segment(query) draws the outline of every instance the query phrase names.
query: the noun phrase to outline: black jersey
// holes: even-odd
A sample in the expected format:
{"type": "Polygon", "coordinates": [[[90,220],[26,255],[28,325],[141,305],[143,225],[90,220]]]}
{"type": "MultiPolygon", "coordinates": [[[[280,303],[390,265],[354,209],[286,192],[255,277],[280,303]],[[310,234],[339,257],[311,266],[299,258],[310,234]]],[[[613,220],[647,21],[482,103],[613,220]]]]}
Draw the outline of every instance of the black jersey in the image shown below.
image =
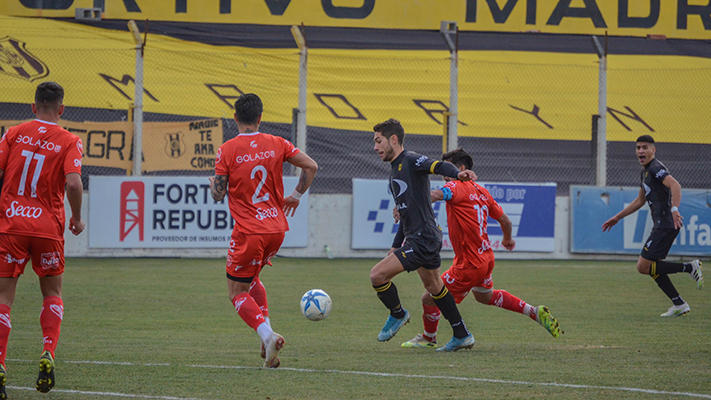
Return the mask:
{"type": "Polygon", "coordinates": [[[669,229],[674,229],[674,225],[671,210],[672,198],[670,189],[663,185],[663,180],[670,174],[667,168],[658,159],[652,159],[641,173],[641,186],[645,193],[645,197],[650,208],[654,226],[654,228],[669,229]]]}
{"type": "Polygon", "coordinates": [[[389,184],[397,208],[400,214],[400,226],[393,247],[400,247],[402,241],[396,243],[402,234],[406,238],[417,236],[434,239],[441,241],[442,233],[436,221],[430,198],[430,187],[429,174],[439,174],[456,178],[459,170],[452,164],[430,159],[423,155],[408,151],[404,151],[391,163],[392,169],[389,184]]]}

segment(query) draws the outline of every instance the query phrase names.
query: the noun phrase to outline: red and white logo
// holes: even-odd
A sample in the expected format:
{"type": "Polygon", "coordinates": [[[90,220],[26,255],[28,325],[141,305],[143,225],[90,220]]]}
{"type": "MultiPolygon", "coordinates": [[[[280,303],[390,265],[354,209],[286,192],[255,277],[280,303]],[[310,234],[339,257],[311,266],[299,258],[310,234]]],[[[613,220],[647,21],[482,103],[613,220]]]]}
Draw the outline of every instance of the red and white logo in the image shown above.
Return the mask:
{"type": "Polygon", "coordinates": [[[43,211],[41,207],[31,207],[20,205],[18,201],[13,201],[10,206],[6,211],[6,215],[8,218],[12,218],[16,216],[20,216],[20,217],[37,219],[41,216],[43,211]]]}
{"type": "Polygon", "coordinates": [[[144,198],[145,186],[143,182],[133,181],[129,181],[121,183],[120,206],[120,241],[123,242],[132,231],[137,228],[139,241],[144,241],[144,198]]]}
{"type": "Polygon", "coordinates": [[[43,270],[54,269],[59,268],[61,254],[57,251],[54,252],[44,253],[41,254],[41,266],[43,270]]]}
{"type": "Polygon", "coordinates": [[[47,131],[46,127],[42,126],[38,128],[38,132],[41,133],[45,133],[47,131]]]}

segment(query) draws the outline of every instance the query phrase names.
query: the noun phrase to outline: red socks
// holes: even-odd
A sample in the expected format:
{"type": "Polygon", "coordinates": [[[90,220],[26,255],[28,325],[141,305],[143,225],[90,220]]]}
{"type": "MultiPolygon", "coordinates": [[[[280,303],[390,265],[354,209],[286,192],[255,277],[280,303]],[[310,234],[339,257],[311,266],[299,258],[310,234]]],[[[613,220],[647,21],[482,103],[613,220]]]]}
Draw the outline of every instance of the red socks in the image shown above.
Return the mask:
{"type": "Polygon", "coordinates": [[[43,334],[44,350],[48,350],[54,356],[60,333],[60,328],[63,317],[63,302],[60,297],[52,296],[44,298],[43,307],[40,316],[40,322],[43,334]]]}
{"type": "Polygon", "coordinates": [[[247,324],[256,331],[260,324],[265,323],[264,316],[258,305],[249,293],[241,293],[233,298],[232,302],[238,314],[243,320],[247,324]]]}
{"type": "Polygon", "coordinates": [[[435,340],[438,328],[439,321],[441,317],[441,312],[437,306],[429,306],[423,305],[424,336],[431,341],[435,340]]]}
{"type": "Polygon", "coordinates": [[[524,309],[527,303],[506,291],[502,290],[493,290],[493,292],[489,305],[493,305],[502,308],[519,313],[524,313],[524,309]]]}
{"type": "Polygon", "coordinates": [[[7,350],[8,340],[11,329],[10,312],[10,307],[5,304],[0,304],[0,364],[5,365],[6,354],[7,350]]]}
{"type": "Polygon", "coordinates": [[[267,296],[265,288],[259,279],[259,277],[255,276],[250,286],[249,294],[254,300],[259,307],[265,319],[269,317],[268,311],[267,296]]]}

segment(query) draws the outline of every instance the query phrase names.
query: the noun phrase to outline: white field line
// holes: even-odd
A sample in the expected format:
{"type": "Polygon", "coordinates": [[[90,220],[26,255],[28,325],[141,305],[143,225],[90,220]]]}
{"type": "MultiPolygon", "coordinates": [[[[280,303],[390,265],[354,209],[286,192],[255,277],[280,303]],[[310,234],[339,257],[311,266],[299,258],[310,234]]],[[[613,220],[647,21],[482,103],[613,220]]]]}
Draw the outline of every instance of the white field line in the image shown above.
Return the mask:
{"type": "MultiPolygon", "coordinates": [[[[436,380],[447,380],[488,383],[507,385],[518,385],[586,389],[641,393],[655,395],[676,396],[711,399],[711,394],[705,394],[685,392],[674,392],[637,388],[558,383],[554,382],[535,382],[480,378],[460,377],[453,376],[388,373],[361,371],[326,370],[281,367],[272,371],[286,371],[316,373],[326,373],[383,377],[410,378],[436,380]]],[[[214,369],[258,370],[263,368],[258,367],[238,366],[189,365],[142,363],[95,361],[61,361],[61,363],[74,364],[90,364],[132,366],[172,366],[193,368],[214,369]]],[[[150,396],[113,393],[87,392],[67,390],[55,390],[60,392],[139,398],[152,399],[181,400],[198,400],[176,397],[150,396]]],[[[6,361],[23,362],[36,362],[36,360],[29,360],[9,359],[6,361]]],[[[19,389],[30,389],[28,388],[15,388],[19,389]]]]}
{"type": "MultiPolygon", "coordinates": [[[[105,396],[129,398],[147,399],[170,400],[199,400],[201,399],[164,396],[138,395],[121,393],[107,392],[84,391],[76,390],[70,390],[54,389],[50,392],[55,393],[61,393],[76,394],[94,396],[105,396]]],[[[25,390],[36,391],[36,389],[27,387],[5,386],[9,389],[18,390],[25,390]]]]}

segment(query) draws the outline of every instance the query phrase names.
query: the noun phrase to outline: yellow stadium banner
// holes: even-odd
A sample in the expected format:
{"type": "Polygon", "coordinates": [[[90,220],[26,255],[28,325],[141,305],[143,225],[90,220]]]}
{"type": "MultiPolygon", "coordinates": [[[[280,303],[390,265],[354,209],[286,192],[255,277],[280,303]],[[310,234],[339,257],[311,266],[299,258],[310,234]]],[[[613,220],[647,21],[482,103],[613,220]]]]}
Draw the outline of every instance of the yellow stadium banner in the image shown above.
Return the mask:
{"type": "MultiPolygon", "coordinates": [[[[115,0],[106,2],[102,18],[216,23],[284,25],[304,24],[314,26],[433,30],[439,29],[440,21],[457,21],[461,30],[508,32],[537,32],[571,34],[603,34],[607,31],[610,35],[629,36],[664,35],[671,38],[696,39],[711,39],[711,4],[706,0],[684,0],[670,1],[648,0],[553,0],[549,1],[521,0],[330,0],[315,1],[295,0],[115,0]]],[[[74,17],[76,8],[94,8],[94,0],[59,0],[49,1],[19,0],[5,0],[0,6],[0,15],[31,17],[74,17]]]]}
{"type": "Polygon", "coordinates": [[[143,124],[143,151],[144,155],[143,170],[150,171],[185,170],[196,171],[214,171],[215,155],[223,141],[222,119],[210,119],[187,122],[147,122],[143,124]]]}
{"type": "MultiPolygon", "coordinates": [[[[148,122],[143,124],[143,157],[142,168],[144,172],[169,171],[173,170],[190,171],[214,171],[215,154],[223,142],[222,120],[218,119],[177,122],[148,122]]],[[[59,125],[65,129],[81,138],[84,151],[82,165],[87,166],[115,168],[132,171],[133,124],[129,122],[79,122],[60,120],[59,125]]],[[[0,129],[3,135],[9,127],[15,126],[26,121],[0,121],[0,129]]]]}
{"type": "MultiPolygon", "coordinates": [[[[459,53],[458,135],[474,137],[564,140],[591,140],[592,117],[598,110],[598,57],[592,54],[497,51],[463,51],[459,53]]],[[[449,53],[442,51],[338,50],[316,49],[309,50],[307,125],[349,131],[371,132],[374,125],[391,117],[401,120],[408,134],[442,135],[442,116],[449,111],[449,53]]],[[[195,118],[232,118],[234,101],[243,93],[257,93],[265,103],[263,122],[292,124],[292,110],[298,106],[299,56],[296,49],[250,49],[232,46],[212,46],[149,34],[144,63],[144,113],[191,116],[195,118]]],[[[0,103],[30,103],[38,81],[53,80],[66,87],[65,105],[87,109],[126,110],[134,100],[135,53],[129,33],[103,30],[59,21],[0,17],[0,23],[7,36],[0,38],[5,57],[0,57],[0,103]]],[[[607,76],[607,138],[613,141],[630,141],[642,134],[651,134],[661,142],[711,143],[711,112],[711,58],[671,56],[610,55],[607,76]]],[[[156,136],[154,146],[165,149],[165,133],[156,136]]]]}

